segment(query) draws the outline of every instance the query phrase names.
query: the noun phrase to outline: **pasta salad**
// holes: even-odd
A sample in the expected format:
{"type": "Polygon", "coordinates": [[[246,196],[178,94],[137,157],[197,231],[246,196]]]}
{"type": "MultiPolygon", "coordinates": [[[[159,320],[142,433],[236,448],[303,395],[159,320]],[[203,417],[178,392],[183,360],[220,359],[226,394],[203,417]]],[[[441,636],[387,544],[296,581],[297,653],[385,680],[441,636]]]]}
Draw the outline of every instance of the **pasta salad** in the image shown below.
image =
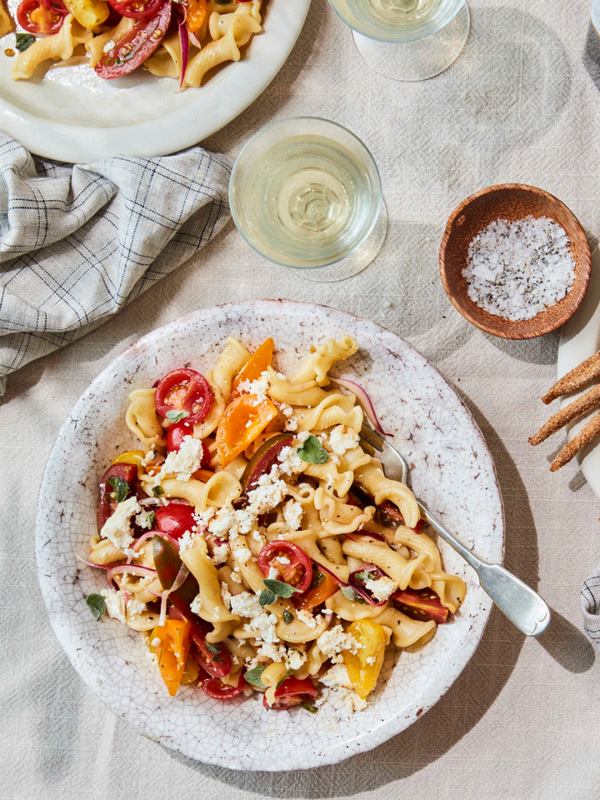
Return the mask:
{"type": "Polygon", "coordinates": [[[365,392],[354,383],[329,377],[332,365],[353,355],[359,347],[351,336],[323,341],[289,379],[273,368],[274,341],[268,338],[253,354],[230,336],[213,371],[203,375],[187,366],[167,373],[153,386],[132,391],[125,422],[143,447],[118,454],[99,482],[98,533],[92,537],[86,563],[105,570],[108,588],[86,599],[97,620],[105,614],[140,632],[171,696],[183,685],[195,684],[209,697],[223,701],[259,693],[267,710],[278,710],[300,705],[314,713],[331,692],[351,711],[362,710],[377,683],[387,647],[403,648],[426,643],[460,606],[467,592],[462,578],[445,573],[436,543],[422,530],[418,504],[408,487],[385,476],[380,462],[361,447],[359,435],[365,411],[375,425],[379,425],[365,392]]]}
{"type": "MultiPolygon", "coordinates": [[[[16,43],[19,52],[12,66],[11,75],[14,80],[30,80],[40,63],[55,62],[54,66],[88,64],[100,77],[108,80],[125,76],[140,66],[159,77],[170,77],[178,80],[180,89],[200,86],[208,71],[224,62],[241,60],[241,50],[254,35],[262,32],[261,0],[107,0],[20,0],[15,14],[19,28],[16,43]]],[[[0,5],[0,37],[11,29],[10,18],[0,5]]]]}

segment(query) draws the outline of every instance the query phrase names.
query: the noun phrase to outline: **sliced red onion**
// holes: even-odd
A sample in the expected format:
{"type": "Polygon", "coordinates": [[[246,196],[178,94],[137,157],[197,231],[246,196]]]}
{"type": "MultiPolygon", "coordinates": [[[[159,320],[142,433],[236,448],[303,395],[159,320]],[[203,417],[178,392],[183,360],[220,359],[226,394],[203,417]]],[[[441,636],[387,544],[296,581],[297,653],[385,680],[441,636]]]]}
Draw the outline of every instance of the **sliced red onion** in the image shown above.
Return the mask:
{"type": "Polygon", "coordinates": [[[170,594],[178,590],[185,581],[189,574],[189,570],[186,565],[182,563],[174,582],[168,590],[163,591],[161,598],[161,606],[160,611],[159,626],[164,626],[166,618],[167,606],[167,601],[170,594]]]}
{"type": "Polygon", "coordinates": [[[374,575],[376,580],[382,577],[385,577],[385,573],[378,567],[372,564],[364,564],[361,568],[350,574],[349,585],[367,602],[371,605],[379,607],[384,606],[387,601],[379,601],[375,600],[361,579],[356,577],[359,573],[367,572],[374,575]]]}
{"type": "Polygon", "coordinates": [[[97,564],[93,562],[87,561],[78,556],[76,558],[85,564],[91,567],[98,568],[106,570],[111,570],[114,566],[114,564],[105,565],[97,564]]]}
{"type": "Polygon", "coordinates": [[[382,534],[362,529],[364,530],[354,531],[350,533],[343,534],[348,538],[354,541],[360,541],[355,537],[367,536],[382,542],[387,543],[385,538],[382,534]]]}
{"type": "Polygon", "coordinates": [[[168,614],[170,618],[182,621],[186,621],[186,617],[174,606],[173,607],[172,603],[169,609],[168,614]]]}
{"type": "Polygon", "coordinates": [[[106,578],[109,585],[111,585],[116,574],[121,574],[125,572],[142,577],[155,576],[157,575],[156,569],[135,565],[122,564],[111,568],[107,573],[106,578]]]}
{"type": "Polygon", "coordinates": [[[44,4],[51,10],[63,16],[67,16],[70,12],[65,6],[62,0],[43,0],[44,4]]]}
{"type": "Polygon", "coordinates": [[[177,14],[177,20],[179,28],[179,35],[181,46],[181,74],[179,88],[181,91],[183,88],[188,63],[189,53],[189,37],[185,22],[185,14],[177,14]]]}
{"type": "Polygon", "coordinates": [[[341,580],[336,574],[318,562],[315,563],[318,563],[319,568],[326,572],[337,581],[340,585],[345,587],[349,585],[341,580]]]}
{"type": "Polygon", "coordinates": [[[159,627],[163,627],[165,625],[167,608],[167,603],[169,591],[162,592],[160,610],[159,624],[158,622],[159,627]]]}
{"type": "Polygon", "coordinates": [[[197,37],[195,32],[193,32],[189,31],[189,38],[194,45],[199,49],[203,48],[202,47],[200,42],[197,37]]]}
{"type": "Polygon", "coordinates": [[[390,437],[394,435],[384,431],[378,419],[373,403],[365,390],[358,384],[351,380],[339,378],[335,379],[331,378],[332,382],[342,387],[347,389],[355,394],[361,406],[367,415],[370,421],[373,425],[382,435],[390,437]]]}

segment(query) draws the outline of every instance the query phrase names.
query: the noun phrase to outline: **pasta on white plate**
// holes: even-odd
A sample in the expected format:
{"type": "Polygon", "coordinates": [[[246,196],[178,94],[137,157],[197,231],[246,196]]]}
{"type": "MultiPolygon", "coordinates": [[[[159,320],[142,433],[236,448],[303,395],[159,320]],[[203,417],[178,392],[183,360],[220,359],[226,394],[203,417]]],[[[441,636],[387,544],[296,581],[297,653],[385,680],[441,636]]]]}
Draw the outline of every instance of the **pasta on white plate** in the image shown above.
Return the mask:
{"type": "Polygon", "coordinates": [[[171,696],[183,685],[196,684],[209,697],[223,701],[261,693],[266,710],[287,709],[299,705],[314,713],[333,692],[351,712],[363,709],[378,680],[387,647],[403,648],[426,643],[462,604],[467,589],[461,578],[445,573],[436,543],[422,530],[417,501],[407,487],[386,477],[380,463],[361,448],[359,435],[364,413],[355,396],[330,383],[329,369],[358,351],[357,342],[348,336],[320,343],[290,379],[273,368],[274,341],[268,338],[253,352],[230,336],[213,370],[205,376],[188,367],[171,370],[154,385],[132,390],[125,420],[143,449],[131,449],[116,457],[99,482],[98,533],[92,538],[87,563],[105,570],[109,588],[86,599],[97,620],[105,614],[141,633],[171,696]]]}
{"type": "MultiPolygon", "coordinates": [[[[11,68],[13,80],[27,80],[33,77],[38,66],[52,67],[86,63],[102,78],[108,80],[122,77],[141,67],[158,77],[170,77],[178,80],[180,89],[201,86],[208,72],[227,61],[239,61],[253,36],[262,33],[262,0],[235,0],[231,2],[213,2],[209,0],[21,0],[16,11],[18,53],[11,68]]],[[[10,19],[0,5],[0,36],[10,31],[10,19]]]]}

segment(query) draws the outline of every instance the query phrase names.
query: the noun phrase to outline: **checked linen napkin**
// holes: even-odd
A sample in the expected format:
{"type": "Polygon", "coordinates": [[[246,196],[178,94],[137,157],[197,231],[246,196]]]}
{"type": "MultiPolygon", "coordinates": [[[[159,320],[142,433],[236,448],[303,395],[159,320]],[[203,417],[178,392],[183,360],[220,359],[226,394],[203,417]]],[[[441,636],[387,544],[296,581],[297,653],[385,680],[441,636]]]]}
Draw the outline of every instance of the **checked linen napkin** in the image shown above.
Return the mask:
{"type": "Polygon", "coordinates": [[[593,573],[584,583],[584,587],[581,593],[581,608],[584,620],[584,628],[588,636],[594,645],[600,648],[600,564],[598,564],[593,573]]]}
{"type": "Polygon", "coordinates": [[[146,159],[119,157],[84,165],[69,165],[38,158],[0,131],[0,395],[4,393],[6,376],[25,364],[67,344],[101,324],[109,316],[115,314],[147,288],[186,261],[219,232],[229,217],[228,185],[231,168],[228,158],[196,147],[168,156],[146,159]]]}

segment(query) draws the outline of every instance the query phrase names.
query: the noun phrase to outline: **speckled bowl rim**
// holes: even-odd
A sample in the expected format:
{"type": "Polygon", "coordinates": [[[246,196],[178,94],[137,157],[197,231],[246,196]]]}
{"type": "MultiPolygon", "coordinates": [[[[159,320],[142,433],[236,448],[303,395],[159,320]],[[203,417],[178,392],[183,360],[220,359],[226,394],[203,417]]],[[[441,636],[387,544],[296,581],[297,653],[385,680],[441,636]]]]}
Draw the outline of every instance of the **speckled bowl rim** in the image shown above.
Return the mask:
{"type": "Polygon", "coordinates": [[[479,611],[471,620],[469,629],[471,636],[461,652],[462,658],[446,675],[445,682],[437,686],[435,696],[421,703],[413,703],[410,713],[393,717],[375,730],[364,729],[359,736],[349,740],[343,746],[329,747],[323,742],[322,750],[309,756],[301,763],[290,766],[272,758],[267,751],[261,760],[249,767],[244,761],[243,752],[203,753],[201,758],[193,754],[173,736],[154,733],[146,720],[133,719],[117,711],[114,703],[104,695],[100,684],[83,670],[77,659],[77,649],[69,639],[52,607],[52,587],[44,548],[48,541],[47,531],[44,526],[46,506],[54,501],[48,486],[49,476],[61,460],[60,446],[67,430],[77,423],[78,415],[110,373],[115,373],[120,364],[135,357],[138,349],[153,341],[177,333],[178,326],[194,319],[206,319],[218,314],[241,311],[254,315],[293,306],[307,311],[318,309],[334,315],[338,320],[346,318],[372,328],[371,334],[378,332],[397,341],[401,348],[408,348],[422,363],[423,370],[429,370],[437,382],[443,383],[457,402],[454,411],[465,415],[479,441],[480,453],[488,462],[493,478],[490,487],[498,504],[499,520],[493,538],[496,560],[502,561],[504,557],[504,508],[493,459],[479,426],[463,401],[446,379],[416,348],[396,334],[368,319],[324,305],[279,299],[266,299],[223,304],[195,311],[174,320],[144,335],[130,345],[99,373],[79,398],[57,436],[42,477],[37,510],[35,548],[38,579],[51,626],[66,654],[79,676],[99,699],[114,713],[126,721],[147,738],[196,760],[235,770],[262,771],[274,772],[317,767],[340,762],[358,753],[371,750],[406,729],[434,705],[448,690],[469,662],[483,636],[493,604],[490,598],[480,587],[479,611]]]}

